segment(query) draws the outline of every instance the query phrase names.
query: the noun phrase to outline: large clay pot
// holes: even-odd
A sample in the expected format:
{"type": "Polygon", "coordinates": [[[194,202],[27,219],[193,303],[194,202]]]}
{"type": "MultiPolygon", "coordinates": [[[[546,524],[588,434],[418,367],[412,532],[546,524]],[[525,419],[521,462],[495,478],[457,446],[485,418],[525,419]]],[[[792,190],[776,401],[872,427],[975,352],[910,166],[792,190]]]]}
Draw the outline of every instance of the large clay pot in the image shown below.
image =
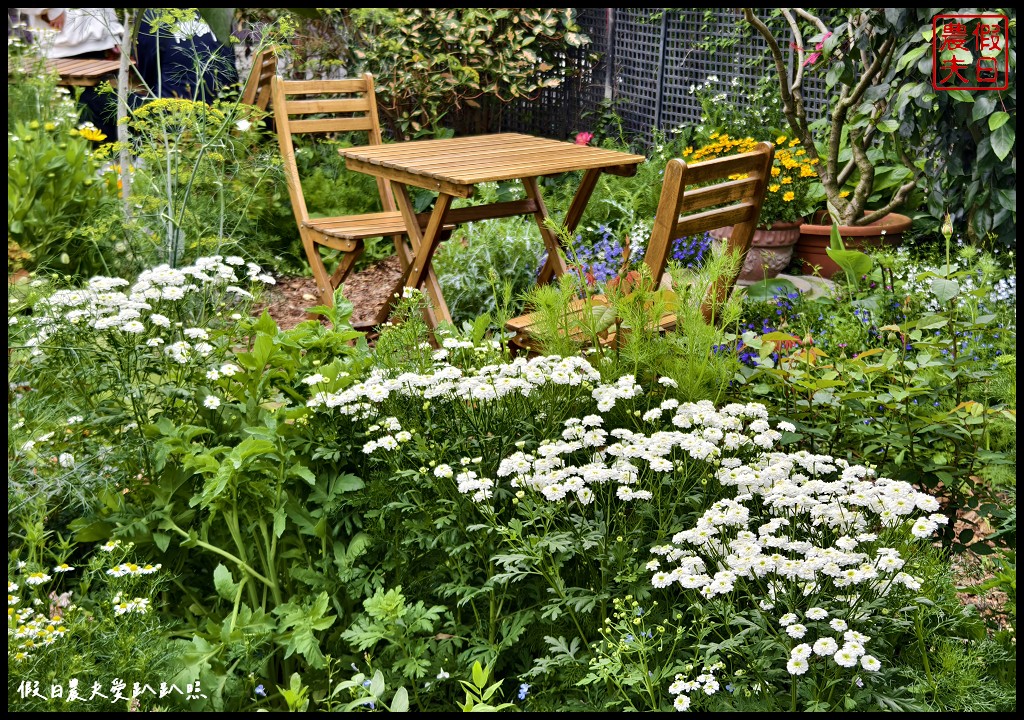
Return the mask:
{"type": "MultiPolygon", "coordinates": [[[[865,226],[839,226],[839,231],[846,248],[850,250],[863,250],[887,246],[898,246],[902,241],[902,234],[911,227],[912,219],[897,213],[890,213],[881,219],[865,226]]],[[[805,273],[811,273],[814,267],[818,267],[821,277],[830,279],[842,269],[827,255],[826,248],[830,247],[831,237],[831,224],[804,223],[800,227],[799,238],[795,246],[794,256],[803,261],[805,273]]],[[[827,215],[820,212],[816,219],[820,222],[827,219],[827,215]]]]}
{"type": "MultiPolygon", "coordinates": [[[[789,264],[794,251],[794,247],[800,236],[801,222],[793,223],[776,223],[767,229],[756,229],[737,280],[755,282],[776,277],[789,264]]],[[[715,230],[708,231],[718,242],[731,236],[732,225],[715,230]]]]}

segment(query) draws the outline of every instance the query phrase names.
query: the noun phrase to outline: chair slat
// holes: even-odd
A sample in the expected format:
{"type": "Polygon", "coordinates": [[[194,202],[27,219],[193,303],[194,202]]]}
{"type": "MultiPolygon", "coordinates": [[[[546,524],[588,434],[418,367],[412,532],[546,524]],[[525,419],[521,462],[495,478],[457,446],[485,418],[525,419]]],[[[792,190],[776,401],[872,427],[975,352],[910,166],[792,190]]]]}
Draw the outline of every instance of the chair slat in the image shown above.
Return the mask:
{"type": "Polygon", "coordinates": [[[673,233],[674,237],[686,237],[713,229],[736,225],[740,223],[755,220],[760,211],[758,207],[752,202],[745,202],[724,208],[706,211],[693,215],[689,215],[679,220],[673,233]]]}
{"type": "Polygon", "coordinates": [[[287,95],[311,94],[366,93],[367,89],[365,76],[355,79],[331,80],[293,80],[287,81],[287,86],[283,90],[287,95]]]}
{"type": "Polygon", "coordinates": [[[288,111],[290,116],[325,113],[369,113],[369,99],[365,98],[332,98],[309,100],[288,100],[288,111]]]}
{"type": "Polygon", "coordinates": [[[719,205],[736,201],[749,196],[755,188],[751,187],[757,182],[757,178],[750,177],[687,191],[686,198],[686,207],[688,211],[694,212],[719,205]]]}
{"type": "Polygon", "coordinates": [[[325,118],[305,120],[292,120],[290,124],[293,133],[317,133],[340,132],[369,131],[373,128],[373,124],[369,117],[362,117],[358,118],[325,118]]]}

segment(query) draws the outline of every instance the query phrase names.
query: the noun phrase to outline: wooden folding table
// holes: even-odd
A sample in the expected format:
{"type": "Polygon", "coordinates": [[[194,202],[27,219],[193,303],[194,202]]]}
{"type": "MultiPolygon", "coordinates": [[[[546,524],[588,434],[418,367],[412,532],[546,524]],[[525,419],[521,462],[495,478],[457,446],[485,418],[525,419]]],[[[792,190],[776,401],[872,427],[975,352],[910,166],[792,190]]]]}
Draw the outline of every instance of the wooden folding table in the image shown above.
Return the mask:
{"type": "Polygon", "coordinates": [[[454,224],[530,214],[535,218],[547,250],[547,260],[538,281],[544,283],[567,272],[557,236],[546,224],[549,215],[538,187],[538,177],[583,170],[582,180],[561,224],[571,233],[578,226],[601,173],[632,177],[645,158],[639,155],[513,133],[502,133],[348,148],[341,151],[349,169],[384,178],[390,182],[399,208],[405,220],[412,247],[400,253],[405,287],[421,288],[424,284],[433,304],[434,315],[430,319],[435,326],[439,319],[452,320],[439,286],[430,273],[432,258],[443,236],[443,229],[454,224]],[[479,182],[522,181],[527,199],[452,209],[454,198],[470,198],[479,182]],[[408,190],[410,186],[436,191],[438,196],[425,228],[421,228],[408,190]]]}

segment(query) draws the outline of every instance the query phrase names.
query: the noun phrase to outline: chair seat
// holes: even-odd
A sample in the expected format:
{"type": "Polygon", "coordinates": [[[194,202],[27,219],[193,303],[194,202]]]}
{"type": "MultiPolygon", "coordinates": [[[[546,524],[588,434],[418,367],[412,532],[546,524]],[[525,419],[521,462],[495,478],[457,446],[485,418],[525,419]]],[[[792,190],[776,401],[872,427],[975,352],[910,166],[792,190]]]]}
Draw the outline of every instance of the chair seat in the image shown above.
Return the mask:
{"type": "MultiPolygon", "coordinates": [[[[511,319],[506,323],[506,330],[514,334],[511,339],[512,344],[530,351],[538,351],[539,343],[534,327],[540,318],[540,313],[533,312],[511,319]]],[[[575,318],[582,314],[587,307],[608,305],[608,298],[603,295],[595,295],[588,300],[578,299],[571,302],[567,308],[566,320],[572,327],[569,337],[582,346],[589,344],[590,339],[580,323],[574,322],[575,318]]],[[[676,313],[667,313],[659,320],[659,330],[668,332],[676,327],[676,313]]],[[[616,341],[616,332],[610,332],[600,338],[600,343],[605,346],[613,346],[616,341]]]]}
{"type": "MultiPolygon", "coordinates": [[[[331,238],[348,241],[356,241],[374,237],[401,235],[406,234],[406,227],[401,211],[384,211],[373,213],[338,217],[312,218],[304,222],[304,226],[331,238]]],[[[430,215],[421,214],[417,216],[421,229],[425,227],[430,215]]],[[[455,230],[455,223],[445,223],[443,229],[447,231],[455,230]]]]}
{"type": "Polygon", "coordinates": [[[362,240],[368,238],[405,234],[406,230],[404,219],[399,211],[384,211],[372,213],[339,217],[313,218],[305,221],[303,225],[323,235],[341,240],[362,240]]]}

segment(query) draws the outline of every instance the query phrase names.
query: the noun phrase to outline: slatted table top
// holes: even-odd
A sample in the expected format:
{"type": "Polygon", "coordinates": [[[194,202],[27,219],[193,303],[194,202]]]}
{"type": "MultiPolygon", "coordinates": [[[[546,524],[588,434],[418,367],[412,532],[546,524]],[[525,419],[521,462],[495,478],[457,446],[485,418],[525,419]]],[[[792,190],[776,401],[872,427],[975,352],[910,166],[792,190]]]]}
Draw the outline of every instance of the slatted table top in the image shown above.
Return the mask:
{"type": "Polygon", "coordinates": [[[93,86],[97,85],[110,76],[119,73],[120,60],[79,59],[73,58],[64,58],[47,60],[48,67],[57,72],[61,77],[61,84],[81,86],[93,86]]]}
{"type": "Polygon", "coordinates": [[[544,176],[579,170],[621,168],[637,165],[645,160],[644,156],[514,133],[495,134],[444,139],[423,140],[381,145],[350,148],[341,151],[350,169],[385,176],[398,176],[410,184],[437,190],[442,186],[470,187],[478,183],[544,176]]]}

